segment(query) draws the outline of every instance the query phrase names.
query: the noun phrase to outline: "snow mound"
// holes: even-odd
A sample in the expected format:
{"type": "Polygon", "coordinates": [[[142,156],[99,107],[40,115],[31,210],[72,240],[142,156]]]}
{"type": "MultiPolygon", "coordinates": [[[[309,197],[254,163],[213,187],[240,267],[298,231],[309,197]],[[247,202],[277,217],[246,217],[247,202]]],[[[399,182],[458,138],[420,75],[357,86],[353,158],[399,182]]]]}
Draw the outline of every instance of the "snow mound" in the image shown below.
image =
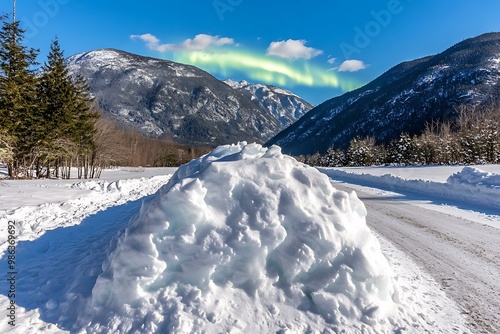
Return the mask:
{"type": "Polygon", "coordinates": [[[147,178],[141,177],[143,178],[124,180],[120,180],[111,182],[104,180],[90,180],[76,183],[71,185],[71,188],[74,188],[84,190],[88,190],[95,191],[103,193],[110,192],[132,192],[136,189],[140,188],[140,185],[146,183],[147,178]]]}
{"type": "Polygon", "coordinates": [[[472,185],[483,187],[500,187],[500,175],[487,172],[477,168],[471,167],[464,167],[461,171],[452,175],[447,179],[447,183],[451,184],[472,185]]]}
{"type": "Polygon", "coordinates": [[[182,166],[152,200],[144,204],[138,216],[133,219],[103,264],[103,271],[97,279],[87,304],[76,319],[64,319],[86,333],[309,333],[329,331],[348,333],[395,333],[407,327],[418,326],[418,316],[402,304],[387,261],[381,252],[379,243],[365,223],[366,209],[354,192],[349,194],[335,189],[326,175],[283,154],[277,145],[268,149],[256,144],[243,144],[222,146],[202,157],[182,166]]]}

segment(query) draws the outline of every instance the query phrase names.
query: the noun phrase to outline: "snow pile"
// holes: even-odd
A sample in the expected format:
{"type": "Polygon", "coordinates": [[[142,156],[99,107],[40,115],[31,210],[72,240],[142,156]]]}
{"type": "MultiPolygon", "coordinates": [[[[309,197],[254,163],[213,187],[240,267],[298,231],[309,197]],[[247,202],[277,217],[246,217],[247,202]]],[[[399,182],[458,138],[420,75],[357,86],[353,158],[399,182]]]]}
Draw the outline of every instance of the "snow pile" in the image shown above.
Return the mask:
{"type": "Polygon", "coordinates": [[[365,223],[366,209],[354,192],[350,194],[335,189],[325,175],[282,154],[277,146],[266,149],[256,144],[240,144],[222,147],[181,167],[165,186],[141,208],[140,214],[133,219],[104,262],[99,276],[85,305],[71,305],[72,296],[68,294],[68,302],[54,307],[53,312],[60,308],[62,323],[89,333],[310,333],[329,331],[351,333],[393,333],[409,327],[420,327],[417,312],[402,303],[388,263],[380,249],[380,245],[365,223]],[[77,319],[71,319],[70,312],[78,314],[77,319]]]}
{"type": "MultiPolygon", "coordinates": [[[[72,184],[70,187],[83,190],[89,190],[96,191],[102,193],[106,193],[113,192],[118,193],[135,194],[139,194],[143,193],[143,189],[142,185],[148,184],[147,178],[141,177],[142,178],[134,179],[120,180],[112,182],[105,180],[91,180],[72,184]]],[[[153,177],[161,183],[166,181],[170,177],[162,176],[157,176],[153,177]]]]}
{"type": "Polygon", "coordinates": [[[405,192],[424,195],[432,199],[443,199],[462,202],[496,209],[500,208],[500,175],[489,173],[473,167],[464,167],[461,171],[452,175],[448,178],[446,183],[441,182],[437,182],[421,179],[407,179],[389,174],[381,175],[375,175],[364,173],[360,174],[348,171],[332,168],[319,168],[319,170],[333,179],[350,183],[359,184],[399,192],[405,192]]]}
{"type": "Polygon", "coordinates": [[[477,187],[496,187],[500,188],[500,175],[491,173],[472,167],[464,167],[461,171],[452,175],[447,179],[447,183],[451,184],[470,185],[477,187]]]}

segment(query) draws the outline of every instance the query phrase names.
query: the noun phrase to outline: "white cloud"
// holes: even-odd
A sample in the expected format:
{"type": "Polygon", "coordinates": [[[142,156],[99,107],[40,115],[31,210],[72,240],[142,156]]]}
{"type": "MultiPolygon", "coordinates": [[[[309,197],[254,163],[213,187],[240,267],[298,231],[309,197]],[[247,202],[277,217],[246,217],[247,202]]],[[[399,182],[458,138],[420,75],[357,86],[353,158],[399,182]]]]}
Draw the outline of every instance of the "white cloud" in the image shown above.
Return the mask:
{"type": "Polygon", "coordinates": [[[151,34],[147,33],[148,34],[138,35],[131,35],[130,38],[133,39],[139,39],[146,43],[147,47],[150,49],[154,50],[159,47],[159,43],[160,41],[158,38],[151,34]]]}
{"type": "Polygon", "coordinates": [[[323,53],[323,51],[315,49],[314,48],[305,46],[306,40],[294,40],[290,39],[286,41],[280,41],[272,42],[269,46],[266,54],[270,56],[275,56],[279,57],[293,60],[300,59],[304,59],[308,60],[319,55],[323,53]]]}
{"type": "Polygon", "coordinates": [[[327,59],[328,64],[332,64],[331,65],[335,63],[336,62],[336,58],[332,57],[329,57],[328,61],[327,59]]]}
{"type": "Polygon", "coordinates": [[[146,43],[146,45],[149,49],[160,52],[187,51],[199,51],[206,50],[213,46],[231,45],[235,43],[232,38],[208,35],[206,34],[200,34],[196,35],[194,39],[188,39],[179,44],[160,44],[160,40],[152,34],[147,33],[142,35],[131,35],[130,38],[133,39],[138,39],[146,43]]]}
{"type": "Polygon", "coordinates": [[[357,60],[346,60],[339,66],[338,71],[341,72],[355,72],[367,68],[367,66],[363,61],[357,60]]]}

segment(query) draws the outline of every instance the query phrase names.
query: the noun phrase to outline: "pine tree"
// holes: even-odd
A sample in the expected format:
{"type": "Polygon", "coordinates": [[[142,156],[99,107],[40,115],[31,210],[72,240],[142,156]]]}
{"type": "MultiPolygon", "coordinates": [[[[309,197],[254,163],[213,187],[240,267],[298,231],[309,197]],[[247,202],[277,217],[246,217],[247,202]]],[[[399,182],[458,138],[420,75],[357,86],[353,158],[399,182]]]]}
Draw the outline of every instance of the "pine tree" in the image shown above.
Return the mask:
{"type": "Polygon", "coordinates": [[[408,133],[401,133],[399,139],[391,141],[387,149],[387,156],[388,162],[400,165],[408,165],[414,162],[415,158],[415,152],[413,143],[411,138],[408,133]]]}
{"type": "Polygon", "coordinates": [[[68,155],[73,154],[75,150],[71,139],[69,129],[72,125],[72,98],[73,84],[68,72],[64,64],[64,56],[56,37],[51,45],[47,61],[42,67],[40,78],[37,89],[38,96],[41,106],[41,114],[44,120],[45,124],[43,135],[43,161],[38,162],[47,165],[47,173],[45,176],[49,177],[51,161],[55,163],[56,176],[58,176],[58,168],[60,160],[68,159],[68,155]]]}
{"type": "Polygon", "coordinates": [[[71,131],[74,143],[76,143],[79,156],[83,159],[83,176],[80,172],[80,177],[90,178],[99,177],[98,166],[99,162],[96,155],[96,148],[95,139],[96,129],[95,124],[100,115],[93,110],[91,105],[93,101],[90,95],[88,85],[86,81],[81,75],[77,75],[74,82],[74,88],[72,96],[72,120],[73,127],[71,131]]]}
{"type": "MultiPolygon", "coordinates": [[[[87,170],[93,163],[92,152],[95,146],[93,140],[95,132],[94,124],[97,117],[96,113],[91,112],[91,106],[92,100],[89,95],[89,88],[82,76],[78,76],[73,79],[64,63],[64,54],[56,37],[51,46],[47,62],[42,68],[42,73],[38,87],[39,98],[42,104],[42,114],[47,126],[45,130],[44,140],[47,161],[55,160],[56,177],[60,166],[61,162],[67,169],[63,176],[68,178],[73,159],[79,159],[84,162],[87,170]]],[[[84,177],[92,177],[92,173],[86,172],[84,177]]]]}
{"type": "Polygon", "coordinates": [[[43,128],[36,97],[36,85],[37,81],[34,71],[38,51],[22,45],[25,31],[19,28],[19,22],[10,22],[7,16],[3,16],[0,32],[0,131],[12,138],[12,159],[9,165],[9,175],[14,178],[23,177],[31,177],[31,172],[37,153],[41,132],[43,128]]]}
{"type": "Polygon", "coordinates": [[[375,144],[375,139],[372,137],[367,137],[363,139],[355,136],[350,142],[347,152],[347,156],[348,162],[350,166],[368,166],[380,163],[379,150],[375,144]]]}
{"type": "Polygon", "coordinates": [[[42,74],[39,81],[38,90],[38,95],[42,105],[42,114],[47,124],[46,133],[46,139],[49,140],[62,136],[67,136],[69,127],[71,122],[71,104],[73,85],[72,81],[64,64],[64,57],[57,39],[52,42],[48,56],[48,62],[42,66],[42,74]]]}
{"type": "Polygon", "coordinates": [[[326,167],[341,167],[346,165],[347,164],[347,160],[346,153],[344,150],[340,149],[335,149],[332,147],[330,147],[325,154],[321,157],[320,161],[320,165],[326,167]]]}

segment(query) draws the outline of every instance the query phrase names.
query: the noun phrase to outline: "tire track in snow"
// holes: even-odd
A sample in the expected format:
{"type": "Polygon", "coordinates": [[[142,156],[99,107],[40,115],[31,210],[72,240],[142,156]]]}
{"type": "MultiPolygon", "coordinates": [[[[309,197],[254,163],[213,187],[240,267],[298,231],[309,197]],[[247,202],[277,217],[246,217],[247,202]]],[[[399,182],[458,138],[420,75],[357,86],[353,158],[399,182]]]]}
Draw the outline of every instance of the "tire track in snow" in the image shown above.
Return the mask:
{"type": "MultiPolygon", "coordinates": [[[[453,299],[462,309],[468,320],[468,326],[473,333],[500,333],[500,229],[495,228],[434,211],[429,210],[389,198],[378,197],[357,191],[359,197],[365,204],[368,210],[367,223],[375,230],[412,258],[416,263],[433,277],[441,286],[449,298],[453,299]]],[[[336,184],[337,188],[348,191],[352,190],[342,185],[336,184]]]]}

